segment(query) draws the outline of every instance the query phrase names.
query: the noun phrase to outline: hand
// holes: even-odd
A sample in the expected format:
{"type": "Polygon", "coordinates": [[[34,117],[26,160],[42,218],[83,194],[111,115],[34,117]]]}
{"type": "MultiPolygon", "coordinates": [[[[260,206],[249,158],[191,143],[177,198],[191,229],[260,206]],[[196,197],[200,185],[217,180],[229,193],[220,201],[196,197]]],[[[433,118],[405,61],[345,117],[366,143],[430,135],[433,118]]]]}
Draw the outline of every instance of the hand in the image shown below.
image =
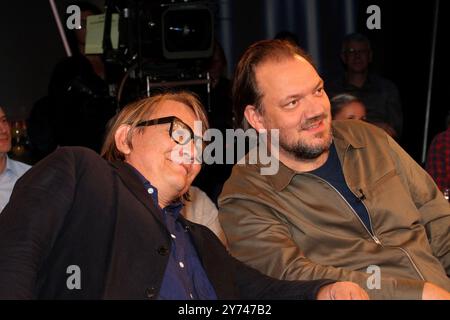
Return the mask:
{"type": "Polygon", "coordinates": [[[422,300],[450,300],[450,293],[447,291],[431,283],[427,282],[426,282],[424,286],[422,296],[422,300]]]}
{"type": "Polygon", "coordinates": [[[355,283],[351,282],[338,282],[323,286],[319,291],[317,295],[317,300],[369,300],[369,297],[365,290],[363,290],[360,286],[355,283]]]}

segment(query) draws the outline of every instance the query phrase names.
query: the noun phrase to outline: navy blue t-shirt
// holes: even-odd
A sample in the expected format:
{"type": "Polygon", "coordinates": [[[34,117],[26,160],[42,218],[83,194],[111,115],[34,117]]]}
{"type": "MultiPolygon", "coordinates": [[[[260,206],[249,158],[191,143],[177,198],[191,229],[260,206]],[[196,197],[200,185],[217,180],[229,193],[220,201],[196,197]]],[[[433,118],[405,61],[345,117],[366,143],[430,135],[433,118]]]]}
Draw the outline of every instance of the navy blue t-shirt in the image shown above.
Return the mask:
{"type": "Polygon", "coordinates": [[[345,180],[343,173],[342,167],[340,162],[333,142],[330,147],[329,154],[327,161],[320,167],[308,173],[310,173],[319,177],[323,179],[333,186],[345,199],[357,214],[372,235],[372,231],[371,226],[369,215],[366,208],[361,199],[354,194],[349,188],[345,180]]]}

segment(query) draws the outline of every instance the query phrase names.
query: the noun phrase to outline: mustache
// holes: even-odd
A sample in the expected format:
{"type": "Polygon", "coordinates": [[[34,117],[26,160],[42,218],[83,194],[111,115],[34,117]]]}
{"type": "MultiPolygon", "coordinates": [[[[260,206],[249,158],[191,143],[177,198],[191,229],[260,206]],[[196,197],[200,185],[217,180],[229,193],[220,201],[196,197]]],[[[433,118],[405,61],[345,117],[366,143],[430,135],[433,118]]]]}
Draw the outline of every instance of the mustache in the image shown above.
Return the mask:
{"type": "Polygon", "coordinates": [[[321,114],[316,116],[305,120],[302,124],[301,127],[301,129],[306,129],[318,122],[319,122],[327,118],[327,115],[324,113],[321,114]]]}

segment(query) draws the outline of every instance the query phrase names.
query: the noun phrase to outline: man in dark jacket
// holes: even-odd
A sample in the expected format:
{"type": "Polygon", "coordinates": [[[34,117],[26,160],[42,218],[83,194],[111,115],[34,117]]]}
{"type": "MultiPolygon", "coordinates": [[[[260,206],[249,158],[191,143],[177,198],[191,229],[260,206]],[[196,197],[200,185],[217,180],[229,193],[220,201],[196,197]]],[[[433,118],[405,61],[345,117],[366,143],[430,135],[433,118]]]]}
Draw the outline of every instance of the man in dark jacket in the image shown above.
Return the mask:
{"type": "Polygon", "coordinates": [[[186,221],[180,214],[182,199],[200,169],[200,164],[196,159],[201,143],[193,131],[195,121],[199,121],[205,129],[207,120],[200,104],[192,95],[184,93],[158,95],[129,105],[117,116],[106,138],[102,153],[104,159],[88,149],[77,147],[61,148],[38,164],[18,182],[10,202],[0,217],[0,298],[26,299],[31,298],[58,299],[259,299],[313,299],[317,298],[340,299],[366,299],[368,294],[354,283],[324,280],[306,281],[284,281],[272,279],[246,266],[229,255],[221,243],[208,228],[186,221]]]}

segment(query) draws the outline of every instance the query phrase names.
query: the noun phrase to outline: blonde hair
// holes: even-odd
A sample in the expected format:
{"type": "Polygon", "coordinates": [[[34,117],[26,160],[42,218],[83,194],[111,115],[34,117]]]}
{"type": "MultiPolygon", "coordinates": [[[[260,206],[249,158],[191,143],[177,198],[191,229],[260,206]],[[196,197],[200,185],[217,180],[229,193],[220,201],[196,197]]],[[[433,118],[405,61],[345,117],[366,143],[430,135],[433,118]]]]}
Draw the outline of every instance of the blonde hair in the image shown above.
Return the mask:
{"type": "Polygon", "coordinates": [[[124,154],[120,151],[118,149],[115,142],[115,135],[117,130],[123,125],[128,125],[130,128],[127,135],[126,141],[129,147],[132,149],[132,139],[135,132],[140,133],[145,129],[137,126],[139,122],[147,120],[154,110],[162,103],[169,100],[182,103],[192,109],[195,115],[201,122],[205,131],[209,127],[206,113],[201,103],[196,95],[190,92],[184,91],[179,92],[163,93],[136,101],[125,106],[114,118],[110,120],[101,153],[102,157],[109,161],[114,161],[118,160],[122,161],[126,160],[124,154]]]}

